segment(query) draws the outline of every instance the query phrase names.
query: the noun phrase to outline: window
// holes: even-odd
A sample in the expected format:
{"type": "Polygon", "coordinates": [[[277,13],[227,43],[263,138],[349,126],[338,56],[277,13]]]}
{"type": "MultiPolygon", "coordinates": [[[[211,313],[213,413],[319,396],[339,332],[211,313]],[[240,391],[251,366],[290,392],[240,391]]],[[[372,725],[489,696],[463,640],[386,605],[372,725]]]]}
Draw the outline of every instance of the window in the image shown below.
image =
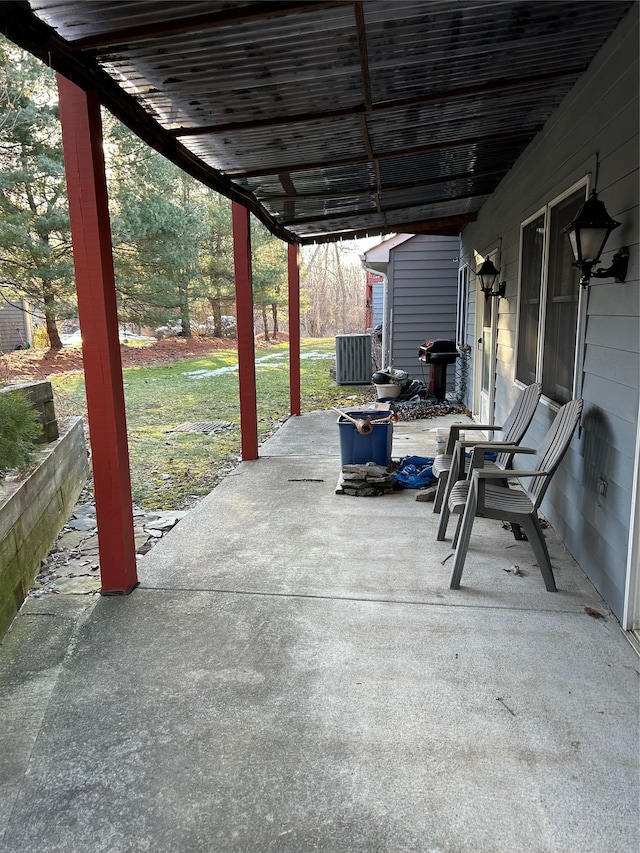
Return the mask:
{"type": "Polygon", "coordinates": [[[561,403],[569,401],[573,395],[574,364],[577,338],[578,300],[580,289],[578,272],[572,265],[573,258],[570,243],[561,230],[572,221],[585,199],[584,191],[578,191],[551,209],[549,233],[549,257],[544,329],[544,342],[542,376],[543,393],[551,399],[561,403]]]}
{"type": "Polygon", "coordinates": [[[521,244],[520,306],[518,324],[518,353],[516,378],[526,385],[532,384],[537,379],[537,361],[540,300],[544,253],[545,213],[522,227],[521,244]]]}
{"type": "Polygon", "coordinates": [[[580,288],[578,271],[572,266],[572,255],[569,243],[562,230],[575,216],[585,199],[586,183],[571,191],[549,205],[521,226],[521,238],[520,301],[519,306],[516,378],[527,385],[534,381],[541,381],[544,395],[554,401],[562,404],[573,398],[578,330],[580,288]]]}

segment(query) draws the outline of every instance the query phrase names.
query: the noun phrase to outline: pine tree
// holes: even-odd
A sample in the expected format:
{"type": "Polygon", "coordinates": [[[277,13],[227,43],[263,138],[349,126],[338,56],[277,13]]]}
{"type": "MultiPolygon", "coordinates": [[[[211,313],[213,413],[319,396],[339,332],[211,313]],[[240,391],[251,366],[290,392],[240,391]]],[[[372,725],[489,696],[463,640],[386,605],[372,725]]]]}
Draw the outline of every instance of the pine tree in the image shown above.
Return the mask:
{"type": "Polygon", "coordinates": [[[157,326],[178,324],[184,336],[191,336],[191,302],[203,293],[202,254],[207,232],[203,209],[204,187],[146,146],[121,125],[108,117],[105,122],[107,143],[107,175],[109,191],[117,290],[119,294],[121,319],[139,325],[157,326]]]}
{"type": "Polygon", "coordinates": [[[24,393],[16,390],[0,393],[0,473],[9,469],[15,468],[21,471],[25,471],[31,463],[34,450],[34,443],[41,433],[42,429],[38,420],[38,416],[29,399],[24,393]]]}
{"type": "Polygon", "coordinates": [[[234,314],[235,298],[235,286],[231,205],[230,200],[210,190],[205,197],[205,214],[208,234],[203,256],[204,292],[211,314],[210,330],[214,337],[224,337],[226,330],[222,318],[234,314]]]}
{"type": "Polygon", "coordinates": [[[279,329],[279,308],[286,303],[287,285],[287,249],[284,243],[271,235],[263,225],[256,220],[252,220],[252,248],[253,292],[254,306],[261,314],[265,340],[270,341],[268,314],[271,314],[273,335],[277,336],[279,329]]]}
{"type": "Polygon", "coordinates": [[[57,320],[75,313],[75,295],[64,167],[55,83],[52,73],[33,57],[0,38],[0,153],[3,165],[0,176],[0,296],[10,304],[24,296],[34,311],[43,315],[51,349],[61,348],[57,320]]]}

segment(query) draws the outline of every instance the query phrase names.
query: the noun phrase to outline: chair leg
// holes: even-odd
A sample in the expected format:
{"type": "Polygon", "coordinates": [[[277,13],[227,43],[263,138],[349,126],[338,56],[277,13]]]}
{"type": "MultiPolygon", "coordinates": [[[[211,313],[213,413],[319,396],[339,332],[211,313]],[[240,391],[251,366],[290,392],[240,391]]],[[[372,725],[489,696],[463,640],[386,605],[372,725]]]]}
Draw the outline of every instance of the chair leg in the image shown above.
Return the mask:
{"type": "Polygon", "coordinates": [[[436,536],[436,541],[441,541],[445,540],[447,527],[450,515],[450,512],[448,504],[448,500],[445,499],[442,506],[438,528],[436,536]]]}
{"type": "Polygon", "coordinates": [[[447,489],[448,475],[448,471],[441,471],[438,476],[437,489],[434,501],[433,513],[438,513],[441,511],[443,504],[443,500],[447,489]]]}
{"type": "Polygon", "coordinates": [[[540,569],[547,591],[552,592],[556,592],[557,588],[543,531],[538,520],[535,510],[533,514],[522,520],[522,525],[527,535],[540,569]]]}
{"type": "Polygon", "coordinates": [[[512,532],[515,540],[520,541],[524,541],[525,538],[522,532],[521,525],[511,521],[510,523],[512,532]]]}
{"type": "Polygon", "coordinates": [[[460,471],[464,475],[464,455],[460,460],[460,453],[456,447],[455,451],[452,456],[451,467],[448,472],[444,472],[446,477],[441,497],[440,521],[436,537],[436,541],[444,541],[450,514],[448,503],[451,490],[460,477],[460,471]]]}
{"type": "Polygon", "coordinates": [[[456,528],[452,541],[452,548],[456,548],[459,538],[462,526],[463,518],[463,511],[458,514],[456,528]]]}
{"type": "Polygon", "coordinates": [[[459,536],[456,531],[457,542],[453,565],[449,583],[449,589],[458,589],[466,558],[477,506],[477,492],[473,485],[470,489],[469,494],[459,527],[459,536]]]}

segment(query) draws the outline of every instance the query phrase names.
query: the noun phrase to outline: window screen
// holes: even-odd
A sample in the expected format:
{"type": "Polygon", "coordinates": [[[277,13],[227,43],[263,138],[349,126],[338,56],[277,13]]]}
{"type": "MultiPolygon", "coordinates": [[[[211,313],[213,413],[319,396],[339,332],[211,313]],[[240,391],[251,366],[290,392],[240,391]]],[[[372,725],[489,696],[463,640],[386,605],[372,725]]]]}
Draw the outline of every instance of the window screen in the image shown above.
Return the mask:
{"type": "Polygon", "coordinates": [[[521,282],[518,330],[518,345],[516,378],[526,385],[536,382],[536,373],[542,276],[543,267],[545,214],[541,215],[523,227],[521,241],[521,282]]]}
{"type": "Polygon", "coordinates": [[[585,198],[584,190],[579,190],[552,208],[550,212],[549,233],[549,262],[545,314],[544,346],[542,375],[543,393],[551,399],[563,404],[572,399],[577,331],[579,288],[578,272],[572,265],[573,257],[568,239],[561,231],[576,215],[585,198]]]}

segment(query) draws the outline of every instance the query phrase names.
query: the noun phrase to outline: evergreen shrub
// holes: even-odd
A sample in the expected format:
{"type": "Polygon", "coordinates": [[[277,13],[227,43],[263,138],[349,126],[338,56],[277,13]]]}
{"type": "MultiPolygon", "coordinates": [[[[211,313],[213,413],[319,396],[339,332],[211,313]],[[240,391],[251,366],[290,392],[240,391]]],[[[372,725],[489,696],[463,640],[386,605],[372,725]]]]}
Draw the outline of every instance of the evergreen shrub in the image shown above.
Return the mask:
{"type": "Polygon", "coordinates": [[[0,393],[0,472],[16,468],[23,474],[29,467],[32,462],[35,447],[34,442],[39,437],[41,429],[37,414],[27,396],[18,391],[0,393]]]}

